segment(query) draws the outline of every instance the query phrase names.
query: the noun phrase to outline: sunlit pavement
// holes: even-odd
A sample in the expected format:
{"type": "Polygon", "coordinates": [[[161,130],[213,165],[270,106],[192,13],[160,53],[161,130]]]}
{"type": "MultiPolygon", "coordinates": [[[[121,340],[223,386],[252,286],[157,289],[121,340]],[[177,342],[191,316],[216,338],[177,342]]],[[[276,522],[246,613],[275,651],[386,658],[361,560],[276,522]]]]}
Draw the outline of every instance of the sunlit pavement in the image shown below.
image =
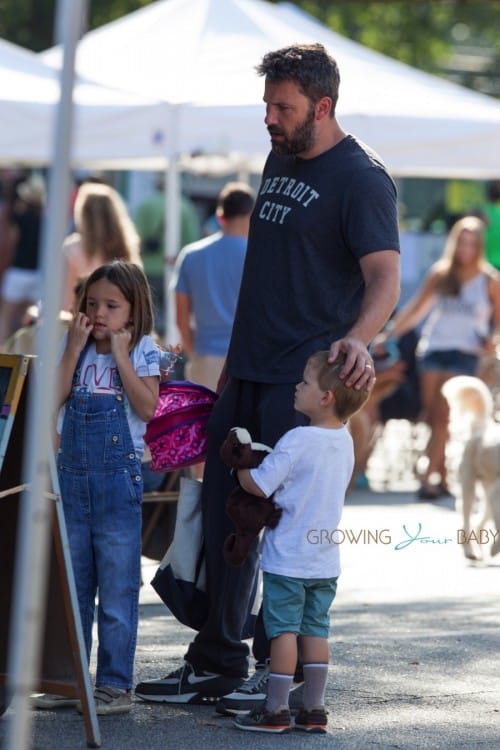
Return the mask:
{"type": "MultiPolygon", "coordinates": [[[[463,555],[460,512],[453,499],[419,503],[414,497],[418,483],[411,467],[422,436],[414,432],[410,446],[408,426],[399,425],[385,435],[371,461],[368,474],[373,489],[350,492],[339,530],[311,530],[311,543],[340,543],[343,571],[332,610],[331,665],[327,695],[329,734],[308,739],[295,732],[283,739],[261,734],[254,741],[262,748],[275,748],[278,742],[301,749],[305,741],[333,749],[446,748],[451,749],[500,748],[500,595],[500,557],[489,559],[485,543],[483,561],[471,563],[463,555]]],[[[145,748],[152,750],[204,748],[238,748],[248,738],[232,727],[231,719],[217,715],[212,708],[150,704],[137,700],[130,715],[100,719],[103,746],[115,750],[145,748]]],[[[136,674],[138,681],[160,677],[178,666],[193,632],[175,622],[149,584],[158,564],[144,558],[136,674]]],[[[82,718],[69,708],[57,712],[34,712],[33,747],[37,750],[72,750],[86,745],[82,718]]],[[[0,722],[0,740],[4,734],[9,711],[0,722]]],[[[459,446],[452,446],[451,465],[457,460],[459,446]]]]}

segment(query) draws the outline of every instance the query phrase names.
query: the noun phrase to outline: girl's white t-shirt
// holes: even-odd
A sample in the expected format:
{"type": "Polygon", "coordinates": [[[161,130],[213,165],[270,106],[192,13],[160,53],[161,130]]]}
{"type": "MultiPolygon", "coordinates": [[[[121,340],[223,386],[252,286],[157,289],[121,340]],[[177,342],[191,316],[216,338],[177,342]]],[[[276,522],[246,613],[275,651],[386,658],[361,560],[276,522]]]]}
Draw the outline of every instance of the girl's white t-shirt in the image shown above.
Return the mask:
{"type": "MultiPolygon", "coordinates": [[[[140,458],[144,451],[144,442],[143,438],[146,428],[146,424],[131,407],[121,384],[113,354],[98,354],[92,341],[86,352],[80,370],[80,381],[76,385],[76,389],[84,389],[93,394],[102,394],[106,395],[123,394],[127,419],[136,453],[140,458]]],[[[152,336],[146,334],[129,354],[135,371],[139,377],[156,376],[160,375],[159,363],[160,359],[160,351],[152,336]]],[[[57,430],[60,435],[64,416],[64,408],[63,406],[58,415],[57,430]]],[[[62,353],[66,345],[67,334],[62,343],[62,353]]]]}
{"type": "Polygon", "coordinates": [[[332,429],[309,426],[302,426],[290,430],[279,440],[274,449],[257,468],[251,470],[251,476],[268,498],[274,491],[274,502],[284,510],[276,529],[265,529],[261,552],[261,568],[267,572],[299,578],[328,578],[340,575],[339,535],[334,533],[340,522],[346,493],[352,474],[354,463],[353,441],[347,428],[332,429]]]}

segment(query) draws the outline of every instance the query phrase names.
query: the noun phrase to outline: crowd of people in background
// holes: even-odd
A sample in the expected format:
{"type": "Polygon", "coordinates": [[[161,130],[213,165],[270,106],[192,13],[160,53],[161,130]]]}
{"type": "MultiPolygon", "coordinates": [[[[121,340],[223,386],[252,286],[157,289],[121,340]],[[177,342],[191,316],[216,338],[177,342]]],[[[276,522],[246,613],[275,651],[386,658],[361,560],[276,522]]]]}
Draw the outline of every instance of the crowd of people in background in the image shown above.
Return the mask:
{"type": "MultiPolygon", "coordinates": [[[[175,300],[175,319],[184,355],[186,376],[215,390],[228,345],[245,254],[249,215],[224,215],[224,191],[237,188],[248,194],[246,210],[253,208],[252,190],[246,184],[232,183],[219,193],[215,215],[202,218],[189,198],[182,196],[179,251],[171,287],[175,300]],[[202,237],[204,226],[211,226],[208,241],[202,237]],[[231,262],[223,260],[225,245],[232,246],[225,251],[231,262]],[[211,283],[203,283],[206,271],[211,283]]],[[[76,284],[100,265],[114,259],[123,259],[143,266],[151,288],[157,326],[163,330],[165,285],[164,281],[165,199],[163,176],[155,180],[154,192],[142,201],[131,215],[121,194],[103,178],[90,176],[77,181],[69,209],[68,232],[60,257],[64,267],[61,315],[63,330],[73,310],[76,284]]],[[[431,404],[434,382],[422,354],[433,316],[428,317],[434,300],[425,281],[411,304],[419,306],[409,322],[409,307],[405,306],[378,339],[377,382],[367,406],[351,420],[358,445],[354,485],[369,486],[365,473],[372,448],[373,426],[393,418],[427,421],[431,431],[428,468],[422,478],[421,499],[432,499],[448,491],[443,453],[446,440],[446,406],[440,398],[438,408],[431,404]],[[402,349],[396,358],[380,349],[383,341],[402,349]],[[430,475],[441,479],[434,486],[429,480],[430,475]]],[[[41,230],[46,201],[46,183],[40,173],[13,173],[3,175],[0,198],[0,346],[4,351],[32,353],[31,326],[39,320],[41,230]]],[[[500,181],[494,180],[486,184],[484,203],[470,216],[479,245],[477,259],[470,265],[478,270],[478,285],[488,278],[481,331],[474,329],[479,340],[464,354],[476,357],[467,371],[475,370],[478,356],[495,345],[491,335],[498,324],[495,273],[500,267],[500,181]]],[[[456,279],[465,273],[459,257],[455,260],[450,233],[442,258],[428,272],[435,280],[449,262],[449,277],[456,279]]],[[[446,316],[440,323],[449,334],[446,316]]],[[[478,305],[483,295],[478,289],[478,305]]]]}
{"type": "MultiPolygon", "coordinates": [[[[335,118],[339,71],[319,44],[267,54],[257,71],[265,77],[266,122],[272,143],[258,195],[244,182],[229,182],[220,190],[210,236],[202,238],[203,218],[185,195],[180,204],[180,241],[171,284],[179,342],[161,340],[165,315],[165,195],[163,177],[133,213],[115,188],[100,177],[81,180],[68,207],[68,235],[59,253],[64,275],[61,302],[61,397],[59,470],[88,657],[91,650],[97,575],[99,579],[99,648],[95,702],[100,714],[124,713],[131,710],[141,551],[139,508],[144,487],[140,463],[144,447],[141,431],[154,414],[160,371],[158,346],[180,345],[184,357],[182,376],[217,391],[219,396],[209,426],[207,467],[200,472],[209,597],[207,622],[188,647],[184,664],[165,678],[139,683],[135,695],[147,701],[197,702],[216,696],[221,713],[242,714],[235,724],[245,731],[289,731],[288,693],[305,679],[307,703],[298,720],[308,732],[326,728],[324,698],[328,659],[328,610],[336,592],[338,561],[317,570],[327,586],[300,580],[307,600],[299,616],[310,616],[307,628],[287,609],[274,606],[298,571],[269,535],[262,559],[266,578],[263,609],[257,618],[253,646],[256,674],[246,683],[249,651],[240,635],[254,592],[256,553],[239,570],[228,570],[221,547],[230,525],[221,501],[235,482],[219,458],[219,447],[231,425],[242,424],[259,440],[278,447],[260,470],[237,475],[243,487],[256,495],[282,492],[282,481],[292,472],[280,453],[301,454],[306,441],[303,426],[326,427],[328,451],[342,434],[344,467],[337,505],[339,514],[346,491],[369,487],[368,470],[375,426],[396,418],[425,423],[430,431],[416,499],[430,502],[454,494],[447,474],[448,405],[441,388],[453,375],[478,375],[484,355],[500,356],[500,182],[489,183],[486,203],[449,226],[441,257],[431,265],[410,300],[396,311],[399,265],[396,188],[379,158],[342,130],[335,118]],[[123,487],[101,485],[95,445],[87,457],[70,436],[87,429],[87,416],[80,419],[70,407],[85,392],[89,420],[118,413],[117,431],[127,448],[126,466],[116,457],[116,472],[131,471],[137,503],[126,518],[119,507],[123,487]],[[75,475],[81,476],[83,464],[97,494],[106,491],[106,511],[131,545],[122,558],[106,559],[107,537],[100,537],[101,561],[94,570],[86,534],[107,523],[100,510],[90,520],[79,517],[75,494],[75,475]],[[339,190],[357,220],[343,228],[343,216],[315,199],[326,193],[339,206],[339,190]],[[276,186],[289,200],[289,223],[271,217],[276,186]],[[113,610],[123,614],[119,640],[105,625],[113,610]],[[81,377],[82,366],[97,374],[90,394],[81,377]],[[358,397],[342,412],[343,388],[358,397]],[[134,589],[116,587],[127,569],[134,589]],[[102,376],[115,371],[103,402],[102,376]],[[325,377],[337,359],[339,379],[325,377]],[[307,65],[319,75],[312,85],[307,65]],[[297,633],[302,635],[302,652],[297,650],[297,633]],[[332,175],[345,175],[336,188],[332,175]]],[[[44,179],[36,172],[10,176],[3,186],[0,214],[0,350],[33,354],[33,327],[41,318],[41,238],[47,194],[44,179]]],[[[331,478],[314,483],[295,477],[319,497],[326,483],[339,483],[337,467],[331,478]]],[[[68,705],[68,699],[51,695],[38,698],[40,708],[68,705]]],[[[104,452],[105,435],[98,426],[88,435],[104,452]]],[[[316,466],[324,449],[320,440],[316,457],[311,444],[305,460],[316,466]]]]}
{"type": "Polygon", "coordinates": [[[28,307],[37,303],[40,299],[41,287],[40,260],[40,247],[43,211],[45,202],[45,185],[43,179],[35,174],[24,180],[16,181],[10,185],[10,193],[6,198],[3,206],[0,230],[2,234],[1,248],[6,260],[2,273],[0,293],[0,347],[23,324],[28,307]]]}
{"type": "MultiPolygon", "coordinates": [[[[375,363],[378,378],[367,405],[350,420],[357,448],[352,487],[370,487],[366,471],[373,446],[374,427],[395,418],[427,423],[430,433],[426,454],[428,460],[418,493],[419,499],[432,500],[450,493],[446,476],[447,407],[438,387],[451,375],[476,372],[482,355],[498,346],[499,307],[496,270],[500,269],[500,180],[487,183],[484,204],[468,217],[465,235],[475,238],[475,248],[465,260],[461,259],[463,240],[458,237],[464,224],[455,222],[444,242],[443,256],[430,269],[411,301],[398,311],[377,340],[375,363]],[[465,329],[450,312],[450,298],[456,297],[462,304],[475,306],[475,322],[465,316],[474,339],[455,348],[469,363],[436,369],[429,361],[436,357],[435,323],[439,317],[439,336],[446,339],[446,349],[452,348],[450,334],[465,336],[465,329]],[[470,285],[476,287],[475,302],[462,300],[470,285]]],[[[179,342],[183,350],[184,376],[215,390],[227,351],[245,255],[249,220],[255,199],[252,189],[245,183],[228,183],[218,195],[215,214],[203,218],[190,199],[182,195],[179,250],[171,284],[179,342]],[[208,238],[201,236],[208,225],[211,233],[208,238]]],[[[157,330],[163,331],[165,301],[164,262],[165,222],[164,177],[156,178],[153,193],[139,203],[132,216],[119,192],[101,177],[88,176],[76,182],[68,213],[68,234],[60,255],[64,266],[60,329],[64,332],[73,312],[79,282],[100,265],[118,258],[143,266],[152,291],[157,330]]],[[[33,353],[33,328],[40,320],[40,252],[42,223],[46,202],[46,184],[40,173],[14,173],[6,173],[2,182],[0,213],[0,348],[10,353],[33,353]]]]}

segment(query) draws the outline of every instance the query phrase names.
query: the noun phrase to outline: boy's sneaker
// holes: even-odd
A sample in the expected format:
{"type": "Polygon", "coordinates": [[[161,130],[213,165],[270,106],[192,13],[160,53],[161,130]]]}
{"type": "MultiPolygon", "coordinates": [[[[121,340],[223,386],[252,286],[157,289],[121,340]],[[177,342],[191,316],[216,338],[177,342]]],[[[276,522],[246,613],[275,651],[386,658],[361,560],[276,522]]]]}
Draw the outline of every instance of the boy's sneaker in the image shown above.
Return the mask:
{"type": "Polygon", "coordinates": [[[247,731],[274,733],[282,734],[290,732],[292,727],[291,722],[291,715],[288,707],[284,706],[273,712],[268,711],[263,708],[256,708],[246,715],[238,716],[234,719],[233,724],[239,729],[247,731]]]}
{"type": "Polygon", "coordinates": [[[269,675],[269,662],[262,664],[256,664],[254,674],[246,680],[237,689],[221,698],[216,705],[216,711],[224,715],[237,715],[248,714],[252,709],[260,707],[267,697],[267,690],[269,675]]]}
{"type": "Polygon", "coordinates": [[[295,728],[299,730],[311,733],[327,733],[327,712],[324,707],[318,707],[307,710],[302,708],[295,717],[295,728]]]}
{"type": "MultiPolygon", "coordinates": [[[[267,693],[269,676],[269,660],[265,663],[256,663],[254,674],[249,678],[237,689],[221,698],[216,705],[216,711],[221,714],[226,715],[244,715],[256,708],[260,708],[263,704],[267,697],[267,693]]],[[[296,674],[290,690],[290,695],[303,684],[303,675],[296,674]]]]}
{"type": "Polygon", "coordinates": [[[187,661],[184,665],[163,678],[139,683],[135,689],[135,694],[140,698],[147,701],[173,703],[198,704],[214,703],[227,693],[236,689],[242,682],[243,678],[228,677],[215,673],[204,671],[197,673],[187,661]]]}
{"type": "Polygon", "coordinates": [[[56,709],[70,707],[77,707],[78,699],[56,694],[35,694],[30,697],[30,702],[32,707],[40,709],[56,709]]]}

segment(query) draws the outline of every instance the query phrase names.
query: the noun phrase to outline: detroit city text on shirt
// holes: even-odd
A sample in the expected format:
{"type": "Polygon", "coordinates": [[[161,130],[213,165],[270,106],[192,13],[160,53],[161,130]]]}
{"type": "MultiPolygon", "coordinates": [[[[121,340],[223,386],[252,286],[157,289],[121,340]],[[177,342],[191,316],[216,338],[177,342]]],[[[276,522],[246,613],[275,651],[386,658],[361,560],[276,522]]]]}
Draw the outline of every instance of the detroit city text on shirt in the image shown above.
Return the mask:
{"type": "MultiPolygon", "coordinates": [[[[318,191],[300,180],[298,183],[296,179],[283,176],[281,177],[277,177],[265,179],[260,191],[259,195],[273,194],[287,196],[300,203],[303,207],[307,207],[312,201],[318,199],[319,195],[318,191]]],[[[263,220],[275,223],[283,224],[287,216],[291,210],[291,207],[271,200],[264,200],[259,209],[259,218],[263,220]]]]}

